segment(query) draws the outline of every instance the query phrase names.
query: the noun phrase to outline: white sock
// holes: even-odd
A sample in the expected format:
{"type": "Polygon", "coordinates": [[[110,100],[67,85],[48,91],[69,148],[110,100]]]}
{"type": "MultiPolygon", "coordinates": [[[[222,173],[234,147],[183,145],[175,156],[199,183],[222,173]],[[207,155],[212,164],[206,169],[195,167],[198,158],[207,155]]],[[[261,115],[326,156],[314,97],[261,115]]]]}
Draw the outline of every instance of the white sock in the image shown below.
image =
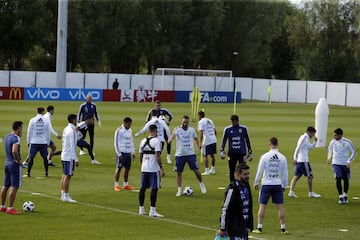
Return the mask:
{"type": "Polygon", "coordinates": [[[178,187],[178,192],[182,192],[182,187],[178,187]]]}
{"type": "Polygon", "coordinates": [[[286,229],[285,224],[281,224],[281,229],[286,229]]]}
{"type": "Polygon", "coordinates": [[[123,186],[128,186],[128,182],[123,182],[123,186]]]}
{"type": "Polygon", "coordinates": [[[144,211],[144,206],[139,206],[139,210],[140,212],[144,212],[145,210],[144,211]]]}
{"type": "Polygon", "coordinates": [[[347,197],[349,195],[347,193],[343,193],[343,197],[347,197]]]}
{"type": "Polygon", "coordinates": [[[64,190],[61,190],[61,198],[65,197],[64,196],[64,190]]]}
{"type": "Polygon", "coordinates": [[[209,168],[205,168],[205,172],[208,173],[209,172],[209,168]]]}
{"type": "Polygon", "coordinates": [[[64,198],[68,198],[69,197],[69,193],[65,193],[64,191],[64,198]]]}
{"type": "Polygon", "coordinates": [[[258,224],[257,229],[258,227],[258,229],[263,227],[263,224],[258,224]]]}
{"type": "Polygon", "coordinates": [[[119,182],[117,181],[115,181],[114,184],[115,186],[119,186],[119,182]]]}
{"type": "Polygon", "coordinates": [[[150,207],[150,212],[152,213],[156,212],[156,207],[150,207]]]}

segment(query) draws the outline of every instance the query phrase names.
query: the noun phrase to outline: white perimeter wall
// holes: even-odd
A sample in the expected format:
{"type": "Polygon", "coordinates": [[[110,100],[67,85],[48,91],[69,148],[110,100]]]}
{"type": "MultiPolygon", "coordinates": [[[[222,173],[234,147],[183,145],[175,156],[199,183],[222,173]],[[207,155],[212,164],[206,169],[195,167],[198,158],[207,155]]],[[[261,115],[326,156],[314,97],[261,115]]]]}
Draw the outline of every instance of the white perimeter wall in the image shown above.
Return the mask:
{"type": "MultiPolygon", "coordinates": [[[[259,79],[238,77],[233,79],[225,77],[205,77],[183,76],[170,76],[130,74],[96,73],[67,73],[65,87],[70,88],[111,89],[115,79],[118,79],[119,85],[119,89],[125,90],[130,89],[147,89],[185,91],[192,91],[195,86],[199,86],[201,91],[233,91],[234,85],[238,92],[241,92],[242,99],[251,100],[268,101],[270,96],[272,102],[309,103],[317,103],[320,98],[327,98],[327,104],[356,107],[360,107],[360,84],[335,82],[313,81],[289,80],[259,79]]],[[[56,72],[10,71],[0,70],[0,86],[5,87],[37,87],[56,88],[56,72]]]]}

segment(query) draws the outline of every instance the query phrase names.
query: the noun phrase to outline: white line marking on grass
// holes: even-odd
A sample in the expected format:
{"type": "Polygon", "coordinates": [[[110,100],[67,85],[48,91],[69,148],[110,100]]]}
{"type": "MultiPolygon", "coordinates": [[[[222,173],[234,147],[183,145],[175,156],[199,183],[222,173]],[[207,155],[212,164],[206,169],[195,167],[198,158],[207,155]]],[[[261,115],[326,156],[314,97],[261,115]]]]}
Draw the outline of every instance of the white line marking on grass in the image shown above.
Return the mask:
{"type": "MultiPolygon", "coordinates": [[[[122,213],[135,216],[151,218],[151,219],[163,221],[176,224],[190,227],[195,228],[207,230],[215,232],[218,229],[215,229],[208,227],[197,225],[179,221],[173,219],[165,218],[157,218],[146,216],[142,216],[135,212],[108,207],[95,204],[87,203],[77,201],[79,202],[73,203],[70,204],[76,204],[84,206],[92,207],[93,208],[97,208],[110,211],[122,213]]],[[[53,199],[61,201],[60,197],[56,197],[49,195],[41,193],[28,191],[20,189],[18,191],[35,195],[39,196],[53,199]]],[[[253,236],[249,236],[249,238],[259,240],[267,240],[263,238],[258,238],[253,236]]]]}

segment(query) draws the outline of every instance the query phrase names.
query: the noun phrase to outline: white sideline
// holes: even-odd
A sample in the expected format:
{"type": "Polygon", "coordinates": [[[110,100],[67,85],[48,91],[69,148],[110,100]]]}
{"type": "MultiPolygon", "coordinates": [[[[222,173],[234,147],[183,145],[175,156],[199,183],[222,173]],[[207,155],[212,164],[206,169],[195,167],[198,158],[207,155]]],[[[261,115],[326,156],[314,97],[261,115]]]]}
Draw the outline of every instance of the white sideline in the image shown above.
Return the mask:
{"type": "MultiPolygon", "coordinates": [[[[113,208],[108,207],[95,204],[81,202],[77,201],[79,202],[73,203],[70,204],[75,204],[97,208],[110,211],[122,213],[130,215],[133,215],[141,217],[146,217],[150,218],[149,216],[141,216],[136,212],[132,212],[130,211],[113,208]]],[[[208,227],[192,224],[175,220],[167,218],[153,218],[151,217],[151,219],[163,221],[180,225],[182,225],[194,228],[202,229],[215,232],[218,229],[215,229],[208,227]]],[[[53,196],[37,192],[33,192],[20,189],[17,191],[21,192],[39,196],[53,199],[61,201],[62,200],[58,197],[53,196]]],[[[267,240],[263,238],[258,238],[253,236],[249,236],[250,239],[263,240],[267,240]]]]}

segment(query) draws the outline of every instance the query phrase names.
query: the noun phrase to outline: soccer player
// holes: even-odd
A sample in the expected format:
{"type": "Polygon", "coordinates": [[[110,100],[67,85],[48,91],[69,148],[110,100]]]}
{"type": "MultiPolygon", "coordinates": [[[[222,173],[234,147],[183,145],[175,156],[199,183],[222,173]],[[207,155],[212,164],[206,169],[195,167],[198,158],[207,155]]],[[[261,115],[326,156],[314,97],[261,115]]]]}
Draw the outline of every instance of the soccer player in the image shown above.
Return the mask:
{"type": "MultiPolygon", "coordinates": [[[[150,125],[156,125],[157,127],[157,138],[160,140],[161,144],[161,148],[162,150],[165,144],[165,137],[164,135],[170,136],[170,131],[166,123],[162,120],[157,117],[157,113],[156,110],[152,110],[151,113],[152,117],[150,121],[147,122],[144,126],[139,132],[135,133],[135,137],[145,133],[148,129],[150,125]]],[[[169,163],[169,161],[168,160],[169,165],[171,162],[171,158],[169,163]]]]}
{"type": "Polygon", "coordinates": [[[4,184],[1,190],[1,203],[0,212],[5,212],[9,214],[21,214],[21,212],[16,211],[14,208],[14,204],[16,196],[18,190],[21,185],[21,173],[22,169],[21,165],[20,148],[20,139],[22,135],[23,122],[19,121],[15,121],[12,125],[12,132],[7,135],[5,139],[5,152],[6,156],[5,169],[4,184]],[[6,200],[9,188],[9,199],[8,206],[6,209],[6,200]]]}
{"type": "MultiPolygon", "coordinates": [[[[168,109],[164,108],[161,107],[161,103],[158,99],[156,102],[155,100],[155,108],[149,111],[147,117],[146,122],[150,121],[152,118],[152,110],[156,110],[156,117],[164,120],[168,126],[169,126],[172,119],[173,119],[173,115],[172,114],[168,109]]],[[[168,164],[171,164],[171,144],[168,143],[168,138],[171,136],[164,133],[164,137],[166,142],[167,142],[167,160],[168,164]]]]}
{"type": "Polygon", "coordinates": [[[225,199],[222,208],[220,219],[220,229],[215,233],[221,236],[225,235],[230,237],[230,239],[239,239],[248,240],[248,232],[253,230],[253,221],[252,198],[251,189],[249,183],[249,178],[250,174],[248,165],[243,163],[237,165],[235,171],[235,180],[228,187],[225,193],[225,199]]]}
{"type": "Polygon", "coordinates": [[[29,121],[27,132],[27,143],[29,147],[29,154],[27,174],[23,176],[30,177],[31,171],[33,164],[34,158],[39,151],[43,159],[44,166],[45,172],[45,177],[48,177],[48,158],[47,160],[48,153],[47,149],[50,143],[50,127],[49,122],[45,119],[43,115],[45,110],[43,107],[37,107],[37,115],[29,121]]]}
{"type": "Polygon", "coordinates": [[[204,161],[205,168],[205,172],[201,174],[204,175],[216,174],[215,165],[215,156],[217,147],[216,146],[217,141],[215,125],[211,119],[205,117],[205,112],[201,110],[198,114],[199,119],[198,126],[200,144],[202,144],[202,153],[204,161]],[[210,155],[211,159],[211,169],[209,169],[209,164],[208,155],[210,155]]]}
{"type": "Polygon", "coordinates": [[[124,179],[123,185],[123,189],[130,190],[134,190],[134,187],[128,184],[128,179],[129,173],[131,166],[132,158],[135,158],[135,151],[131,128],[132,120],[130,117],[125,117],[122,124],[115,132],[114,140],[114,144],[116,155],[116,164],[114,190],[118,192],[120,191],[119,181],[121,169],[125,168],[123,177],[124,179]]]}
{"type": "Polygon", "coordinates": [[[313,178],[312,169],[310,165],[308,153],[316,146],[317,142],[317,138],[315,135],[316,131],[314,127],[309,126],[304,134],[299,137],[296,148],[294,153],[293,162],[295,166],[295,171],[294,176],[291,181],[290,190],[288,194],[289,197],[298,198],[294,191],[296,183],[300,178],[303,175],[307,177],[308,181],[309,197],[312,198],[320,198],[321,195],[314,193],[312,187],[312,182],[313,178]],[[310,138],[314,137],[313,143],[310,143],[310,138]]]}
{"type": "Polygon", "coordinates": [[[259,190],[259,181],[262,176],[261,187],[259,198],[258,223],[257,228],[252,232],[257,233],[262,233],[263,225],[263,221],[267,204],[271,196],[273,204],[275,204],[278,211],[278,215],[280,220],[280,228],[282,234],[287,234],[285,223],[285,218],[284,201],[283,192],[285,191],[288,181],[288,177],[287,160],[285,156],[279,152],[278,147],[278,140],[275,136],[269,139],[269,146],[270,150],[266,153],[262,155],[259,162],[257,171],[256,176],[254,182],[254,186],[255,190],[259,190]]]}
{"type": "Polygon", "coordinates": [[[68,124],[63,131],[62,138],[62,150],[61,157],[63,170],[63,174],[61,180],[61,200],[65,202],[76,202],[76,200],[72,199],[69,194],[70,181],[74,171],[74,166],[78,167],[79,165],[78,159],[76,151],[76,145],[77,139],[76,128],[77,116],[74,114],[68,114],[68,124]]]}
{"type": "Polygon", "coordinates": [[[236,115],[232,115],[230,118],[232,125],[225,127],[222,139],[221,147],[220,152],[221,150],[221,158],[225,157],[224,151],[227,140],[229,143],[228,155],[229,159],[228,162],[229,170],[230,182],[234,181],[235,177],[234,178],[235,166],[239,163],[243,163],[247,160],[252,161],[252,150],[251,143],[247,127],[239,124],[239,117],[236,115]],[[246,155],[248,151],[247,158],[246,155]]]}
{"type": "Polygon", "coordinates": [[[94,156],[93,151],[92,145],[88,143],[85,141],[86,131],[88,130],[89,126],[94,125],[94,119],[91,115],[87,115],[85,121],[78,123],[77,128],[77,146],[81,148],[81,149],[86,148],[88,151],[89,155],[91,159],[91,164],[97,165],[102,164],[96,160],[94,156]]]}
{"type": "Polygon", "coordinates": [[[176,177],[178,189],[176,195],[177,196],[182,196],[182,173],[184,169],[185,164],[187,163],[196,176],[200,184],[201,193],[206,194],[206,188],[202,180],[202,176],[199,169],[194,149],[194,140],[199,151],[201,147],[200,147],[196,132],[194,128],[189,126],[189,118],[186,114],[182,118],[182,125],[175,128],[169,140],[170,144],[176,136],[176,142],[175,165],[175,172],[177,173],[176,177]]]}
{"type": "MultiPolygon", "coordinates": [[[[61,137],[54,129],[52,125],[52,115],[53,115],[55,111],[54,106],[50,105],[47,108],[47,112],[44,116],[44,119],[48,121],[50,126],[50,130],[53,135],[54,135],[59,139],[61,139],[61,137]]],[[[56,166],[51,160],[56,150],[56,146],[52,140],[50,138],[50,144],[49,146],[51,149],[50,153],[48,155],[48,166],[56,166]]]]}
{"type": "MultiPolygon", "coordinates": [[[[93,99],[91,94],[86,95],[86,102],[81,104],[79,110],[77,117],[78,122],[86,120],[87,116],[91,116],[93,118],[95,117],[98,123],[99,128],[102,128],[102,126],[100,118],[98,113],[96,104],[92,102],[92,98],[93,99]]],[[[88,126],[87,131],[89,132],[90,144],[92,149],[94,149],[94,123],[92,123],[92,124],[88,126]]],[[[86,153],[81,149],[79,154],[81,155],[85,155],[86,153]]],[[[86,131],[83,137],[84,139],[86,136],[86,131]]]]}
{"type": "Polygon", "coordinates": [[[165,174],[162,164],[161,159],[161,143],[157,137],[157,129],[156,125],[149,125],[149,137],[145,138],[140,142],[139,151],[140,155],[141,171],[141,182],[139,194],[139,215],[146,215],[144,207],[145,193],[147,188],[151,188],[150,203],[151,201],[149,216],[152,217],[165,217],[156,211],[156,205],[158,189],[160,188],[160,177],[163,177],[165,174]]]}
{"type": "Polygon", "coordinates": [[[357,153],[356,149],[352,142],[348,139],[343,136],[343,130],[340,128],[336,128],[333,133],[333,138],[330,142],[328,149],[327,163],[329,164],[332,163],[332,167],[335,174],[336,183],[336,187],[339,194],[339,204],[344,204],[348,203],[348,194],[350,175],[350,165],[354,159],[357,153]],[[342,184],[341,179],[344,183],[344,188],[342,188],[342,184]]]}

